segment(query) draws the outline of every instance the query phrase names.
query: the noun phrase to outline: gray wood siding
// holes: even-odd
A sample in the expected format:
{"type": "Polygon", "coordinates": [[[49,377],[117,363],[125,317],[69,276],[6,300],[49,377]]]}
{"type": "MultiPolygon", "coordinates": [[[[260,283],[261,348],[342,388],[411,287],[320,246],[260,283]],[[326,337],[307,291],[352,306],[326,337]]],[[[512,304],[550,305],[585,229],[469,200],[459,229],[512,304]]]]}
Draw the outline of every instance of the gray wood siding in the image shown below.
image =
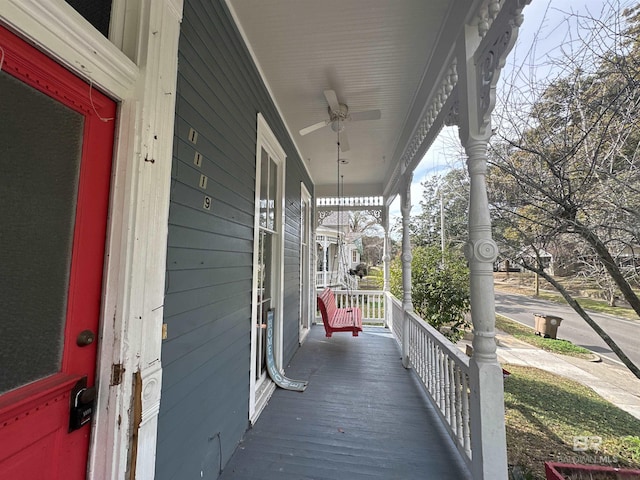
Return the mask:
{"type": "Polygon", "coordinates": [[[301,222],[301,195],[300,178],[302,173],[300,165],[289,162],[287,166],[285,204],[285,223],[284,230],[285,234],[284,245],[284,305],[283,356],[284,364],[287,365],[299,346],[300,289],[300,250],[301,240],[300,236],[301,222]]]}
{"type": "Polygon", "coordinates": [[[158,432],[156,479],[217,478],[220,467],[226,464],[248,426],[251,310],[255,188],[256,116],[259,111],[263,114],[287,155],[285,197],[284,359],[286,365],[298,348],[300,221],[300,181],[312,192],[310,180],[224,3],[219,0],[186,0],[181,30],[172,171],[164,314],[168,335],[162,346],[163,378],[158,432]],[[188,137],[191,127],[198,133],[197,144],[192,143],[188,137]],[[198,187],[201,173],[208,177],[206,190],[198,187]],[[199,168],[193,163],[196,150],[202,155],[202,164],[199,168]],[[212,198],[210,211],[203,208],[204,195],[212,198]]]}

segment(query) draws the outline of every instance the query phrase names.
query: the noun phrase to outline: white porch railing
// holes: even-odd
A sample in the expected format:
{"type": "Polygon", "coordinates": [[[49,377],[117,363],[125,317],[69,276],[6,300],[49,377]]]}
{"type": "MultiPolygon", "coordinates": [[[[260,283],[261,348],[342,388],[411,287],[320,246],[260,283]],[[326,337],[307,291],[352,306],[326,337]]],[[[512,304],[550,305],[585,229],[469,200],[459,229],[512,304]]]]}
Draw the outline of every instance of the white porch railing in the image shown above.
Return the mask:
{"type": "Polygon", "coordinates": [[[409,361],[443,421],[450,435],[467,464],[471,469],[471,434],[469,408],[470,391],[469,386],[469,358],[432,326],[413,313],[405,313],[402,308],[402,303],[391,294],[386,294],[389,316],[387,322],[401,346],[404,332],[408,332],[409,361]],[[404,321],[409,322],[409,329],[403,329],[404,321]]]}
{"type": "Polygon", "coordinates": [[[391,329],[400,345],[402,345],[403,337],[403,326],[402,319],[404,314],[401,302],[390,293],[386,295],[387,300],[386,305],[387,305],[386,316],[385,316],[387,324],[391,329]]]}
{"type": "Polygon", "coordinates": [[[439,411],[448,428],[449,432],[457,446],[470,466],[472,457],[470,442],[470,419],[469,358],[464,354],[453,344],[436,330],[415,314],[409,313],[407,318],[410,322],[409,331],[410,361],[435,404],[439,407],[439,411]]]}
{"type": "Polygon", "coordinates": [[[318,288],[332,285],[332,282],[335,282],[337,277],[335,271],[317,271],[316,274],[316,285],[318,288]],[[326,283],[324,282],[326,278],[326,283]]]}
{"type": "Polygon", "coordinates": [[[436,407],[450,435],[470,469],[472,455],[470,439],[470,401],[469,378],[469,358],[439,332],[414,313],[404,313],[401,302],[392,295],[387,292],[386,299],[388,316],[387,322],[401,346],[403,342],[403,331],[408,333],[407,345],[410,364],[414,369],[427,393],[436,407]],[[408,329],[403,329],[403,321],[409,321],[408,329]]]}
{"type": "Polygon", "coordinates": [[[346,285],[349,289],[354,290],[358,289],[358,281],[357,277],[349,275],[345,272],[329,271],[324,272],[322,271],[316,271],[316,287],[318,288],[344,286],[346,285]]]}

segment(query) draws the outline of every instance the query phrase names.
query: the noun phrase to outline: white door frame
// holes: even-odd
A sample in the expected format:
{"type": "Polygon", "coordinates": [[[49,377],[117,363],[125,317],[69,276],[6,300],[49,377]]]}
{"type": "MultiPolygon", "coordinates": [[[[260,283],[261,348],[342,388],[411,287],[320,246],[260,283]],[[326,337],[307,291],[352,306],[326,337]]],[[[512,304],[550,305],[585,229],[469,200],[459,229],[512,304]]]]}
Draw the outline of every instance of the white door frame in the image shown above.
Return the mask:
{"type": "Polygon", "coordinates": [[[300,286],[299,341],[302,344],[309,332],[315,313],[315,266],[313,260],[313,253],[315,246],[314,237],[312,229],[313,225],[312,218],[313,209],[312,198],[304,183],[301,181],[301,205],[306,204],[306,216],[301,219],[300,258],[300,286]],[[302,237],[306,231],[306,238],[302,237]],[[306,309],[305,306],[305,296],[306,298],[306,309]]]}
{"type": "Polygon", "coordinates": [[[272,283],[274,293],[272,306],[275,310],[274,321],[274,350],[276,365],[281,370],[283,350],[282,342],[283,318],[284,246],[284,186],[286,159],[286,155],[262,114],[257,113],[256,168],[254,226],[253,275],[252,296],[251,327],[250,386],[249,411],[249,421],[255,422],[275,389],[275,385],[266,375],[256,380],[256,358],[258,354],[257,342],[258,307],[258,250],[260,229],[260,197],[261,153],[263,148],[275,162],[278,168],[278,174],[275,200],[279,210],[275,216],[274,255],[272,262],[274,266],[272,283]]]}

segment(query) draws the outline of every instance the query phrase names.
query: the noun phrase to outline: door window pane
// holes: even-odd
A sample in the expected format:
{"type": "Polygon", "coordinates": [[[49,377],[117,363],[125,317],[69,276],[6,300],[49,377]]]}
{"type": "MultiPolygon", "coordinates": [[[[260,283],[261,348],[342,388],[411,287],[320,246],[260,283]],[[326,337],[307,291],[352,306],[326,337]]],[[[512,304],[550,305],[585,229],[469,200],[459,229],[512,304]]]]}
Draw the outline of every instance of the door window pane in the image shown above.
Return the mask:
{"type": "Polygon", "coordinates": [[[5,73],[0,72],[0,198],[0,394],[60,371],[76,205],[76,198],[82,145],[83,116],[5,73]]]}
{"type": "Polygon", "coordinates": [[[273,233],[266,231],[260,231],[259,236],[259,262],[258,266],[259,288],[258,298],[259,314],[259,325],[257,325],[257,344],[256,371],[256,379],[260,379],[266,372],[266,335],[267,313],[272,306],[273,290],[272,292],[273,270],[272,260],[273,256],[273,233]]]}
{"type": "Polygon", "coordinates": [[[277,213],[276,203],[277,185],[277,166],[273,159],[269,157],[268,153],[262,147],[261,152],[260,194],[260,227],[266,228],[270,230],[275,230],[275,217],[277,213]]]}
{"type": "Polygon", "coordinates": [[[269,191],[268,187],[269,181],[269,160],[267,152],[263,148],[261,151],[261,163],[260,186],[260,227],[267,228],[268,208],[268,197],[269,191]]]}
{"type": "Polygon", "coordinates": [[[269,201],[269,207],[268,228],[274,231],[275,227],[275,223],[276,207],[275,203],[277,188],[277,167],[273,159],[269,158],[269,191],[268,195],[269,201]]]}
{"type": "Polygon", "coordinates": [[[301,242],[306,245],[307,242],[308,230],[307,209],[307,202],[303,201],[301,204],[301,242]]]}

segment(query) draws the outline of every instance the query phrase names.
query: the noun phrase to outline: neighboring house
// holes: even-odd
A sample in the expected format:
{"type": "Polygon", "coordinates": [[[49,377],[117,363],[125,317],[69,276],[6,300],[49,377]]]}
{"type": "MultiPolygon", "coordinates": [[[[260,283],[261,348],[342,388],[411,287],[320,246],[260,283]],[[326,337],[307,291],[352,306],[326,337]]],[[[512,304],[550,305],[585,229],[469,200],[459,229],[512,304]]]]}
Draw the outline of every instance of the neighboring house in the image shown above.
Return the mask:
{"type": "Polygon", "coordinates": [[[349,219],[349,212],[333,212],[325,217],[321,216],[321,224],[316,227],[316,249],[317,263],[316,286],[320,288],[328,286],[342,288],[357,289],[357,281],[353,273],[360,261],[360,252],[357,245],[358,238],[350,232],[349,219]]]}
{"type": "Polygon", "coordinates": [[[496,262],[496,271],[507,272],[524,271],[523,263],[534,266],[539,262],[544,270],[551,275],[554,275],[554,268],[553,255],[545,250],[543,249],[538,249],[537,256],[535,251],[531,247],[527,247],[520,251],[515,259],[501,259],[496,262]]]}
{"type": "Polygon", "coordinates": [[[633,268],[637,269],[640,268],[640,245],[625,245],[621,250],[615,257],[617,261],[619,266],[623,268],[633,268]]]}
{"type": "MultiPolygon", "coordinates": [[[[602,267],[601,261],[598,256],[592,253],[588,254],[580,253],[580,249],[576,248],[572,250],[565,248],[559,250],[552,245],[544,249],[539,249],[539,254],[543,267],[549,275],[566,276],[571,276],[587,272],[594,266],[598,266],[602,267]]],[[[634,245],[626,245],[620,246],[616,249],[610,244],[613,257],[617,264],[622,270],[631,271],[640,268],[640,246],[634,245]]],[[[533,264],[536,260],[532,247],[526,247],[517,257],[533,264]]],[[[498,271],[502,271],[506,266],[505,260],[496,263],[498,271]]],[[[516,261],[511,261],[510,267],[516,267],[519,265],[516,261]]]]}
{"type": "MultiPolygon", "coordinates": [[[[471,270],[475,353],[469,361],[470,437],[465,448],[475,479],[507,479],[501,371],[495,356],[492,266],[498,252],[491,238],[484,180],[496,79],[517,34],[526,0],[287,1],[237,0],[5,0],[0,4],[1,180],[2,249],[0,376],[0,477],[75,479],[216,478],[252,422],[257,420],[275,388],[264,369],[265,319],[269,310],[274,311],[276,364],[283,370],[305,338],[315,313],[315,201],[334,194],[337,185],[364,204],[375,198],[388,234],[388,207],[399,194],[404,218],[403,268],[410,273],[408,225],[412,173],[444,124],[457,125],[469,158],[471,210],[468,256],[471,270]],[[336,177],[337,150],[349,147],[349,162],[336,177]]],[[[402,300],[405,313],[413,311],[409,292],[402,300]]]]}
{"type": "Polygon", "coordinates": [[[532,248],[528,248],[518,256],[526,262],[531,263],[535,262],[539,262],[543,269],[549,274],[553,276],[554,274],[554,266],[553,255],[547,251],[543,249],[538,249],[537,255],[532,248]]]}

